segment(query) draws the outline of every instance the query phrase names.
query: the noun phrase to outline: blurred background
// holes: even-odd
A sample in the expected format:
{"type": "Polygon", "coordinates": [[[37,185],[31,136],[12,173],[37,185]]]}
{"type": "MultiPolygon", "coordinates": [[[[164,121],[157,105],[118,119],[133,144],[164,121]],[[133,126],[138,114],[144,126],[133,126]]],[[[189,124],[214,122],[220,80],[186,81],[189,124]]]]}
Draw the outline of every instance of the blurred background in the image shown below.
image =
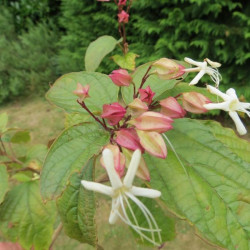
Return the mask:
{"type": "MultiPolygon", "coordinates": [[[[51,106],[44,100],[44,94],[59,76],[68,72],[84,70],[84,57],[86,49],[90,42],[103,35],[111,35],[118,39],[117,14],[116,6],[112,2],[98,2],[94,0],[0,0],[0,112],[8,112],[11,125],[29,129],[32,133],[31,144],[47,144],[49,140],[54,139],[64,127],[64,115],[62,111],[51,106]]],[[[221,73],[223,78],[221,86],[222,91],[233,86],[242,98],[250,102],[250,1],[224,0],[134,0],[132,4],[130,21],[127,26],[129,49],[140,56],[137,60],[137,66],[143,63],[164,57],[172,58],[180,60],[187,56],[199,61],[207,57],[212,60],[222,63],[221,73]]],[[[98,236],[105,249],[149,249],[137,246],[128,228],[123,225],[111,226],[106,223],[110,205],[103,197],[99,203],[99,212],[97,218],[99,227],[98,236]]],[[[176,230],[177,234],[176,240],[167,244],[164,249],[180,249],[205,250],[214,249],[196,236],[194,231],[186,222],[178,221],[176,230]]],[[[64,237],[63,231],[56,244],[54,249],[90,249],[75,241],[64,237]]],[[[98,69],[99,72],[109,73],[118,67],[107,56],[98,69]]],[[[235,127],[230,120],[229,126],[235,127]]],[[[120,53],[119,48],[113,53],[120,53]]]]}

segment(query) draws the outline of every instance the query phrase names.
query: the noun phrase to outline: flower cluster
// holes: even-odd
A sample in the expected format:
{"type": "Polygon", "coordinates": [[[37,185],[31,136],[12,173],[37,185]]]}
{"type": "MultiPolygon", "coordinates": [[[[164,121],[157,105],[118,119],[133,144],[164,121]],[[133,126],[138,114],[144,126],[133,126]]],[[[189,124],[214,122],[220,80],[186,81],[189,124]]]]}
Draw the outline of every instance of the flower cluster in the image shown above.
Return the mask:
{"type": "Polygon", "coordinates": [[[248,117],[250,117],[250,103],[240,102],[236,94],[236,91],[232,88],[228,89],[225,94],[218,89],[221,78],[222,79],[219,73],[217,68],[221,66],[221,64],[217,62],[214,62],[208,59],[209,58],[204,59],[204,62],[197,62],[189,58],[185,58],[184,60],[189,63],[197,67],[192,68],[184,69],[185,72],[200,72],[196,76],[190,83],[189,85],[193,85],[197,84],[199,80],[203,77],[204,74],[208,74],[215,83],[215,87],[211,86],[212,85],[207,85],[207,90],[211,93],[217,96],[223,100],[223,102],[217,103],[213,103],[209,102],[203,103],[204,110],[209,110],[218,109],[222,110],[227,111],[234,122],[237,130],[240,135],[243,135],[247,133],[246,129],[238,115],[237,111],[247,114],[248,117]]]}

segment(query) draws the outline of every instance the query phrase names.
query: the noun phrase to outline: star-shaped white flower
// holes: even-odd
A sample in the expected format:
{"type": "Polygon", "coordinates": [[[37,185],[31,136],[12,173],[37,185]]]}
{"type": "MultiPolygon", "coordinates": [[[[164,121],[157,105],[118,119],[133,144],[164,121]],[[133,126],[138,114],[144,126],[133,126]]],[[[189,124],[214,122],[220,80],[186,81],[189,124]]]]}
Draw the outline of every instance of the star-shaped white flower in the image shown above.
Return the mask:
{"type": "Polygon", "coordinates": [[[132,185],[134,178],[140,162],[141,152],[138,148],[133,154],[126,175],[122,181],[116,171],[115,172],[114,161],[112,151],[108,149],[104,149],[102,153],[104,164],[110,180],[111,186],[108,186],[98,183],[82,180],[81,183],[86,189],[101,193],[110,196],[112,199],[112,207],[109,219],[109,224],[114,224],[117,220],[119,218],[134,229],[141,237],[147,240],[155,245],[159,246],[161,241],[161,237],[160,230],[153,216],[146,206],[135,196],[140,196],[150,198],[156,198],[161,196],[161,192],[157,190],[146,188],[136,187],[132,185]],[[133,201],[139,208],[142,212],[148,224],[149,228],[144,228],[139,226],[135,215],[130,204],[129,199],[133,201]],[[143,232],[148,232],[151,234],[151,238],[147,235],[143,232]],[[126,210],[126,206],[129,211],[129,216],[126,210]],[[156,240],[155,234],[157,234],[158,242],[156,240]],[[131,217],[133,219],[131,222],[131,217]]]}
{"type": "Polygon", "coordinates": [[[208,74],[215,83],[218,88],[220,81],[222,78],[217,68],[221,66],[221,64],[217,62],[214,62],[208,59],[209,58],[204,59],[204,62],[199,62],[195,61],[192,59],[185,57],[184,60],[185,61],[190,64],[197,66],[193,68],[184,69],[185,72],[199,72],[196,76],[189,84],[190,85],[196,85],[202,77],[206,74],[208,74]],[[207,65],[209,64],[210,66],[207,65]]]}
{"type": "Polygon", "coordinates": [[[248,103],[240,102],[238,98],[234,89],[232,88],[228,89],[225,94],[216,88],[209,85],[207,87],[208,91],[220,97],[224,100],[224,102],[218,103],[211,103],[203,105],[206,109],[210,110],[215,109],[220,109],[229,112],[230,117],[232,118],[236,126],[237,132],[241,135],[243,135],[247,133],[247,131],[245,127],[239,117],[237,113],[237,111],[243,112],[247,114],[249,118],[250,116],[250,107],[250,103],[248,103]]]}

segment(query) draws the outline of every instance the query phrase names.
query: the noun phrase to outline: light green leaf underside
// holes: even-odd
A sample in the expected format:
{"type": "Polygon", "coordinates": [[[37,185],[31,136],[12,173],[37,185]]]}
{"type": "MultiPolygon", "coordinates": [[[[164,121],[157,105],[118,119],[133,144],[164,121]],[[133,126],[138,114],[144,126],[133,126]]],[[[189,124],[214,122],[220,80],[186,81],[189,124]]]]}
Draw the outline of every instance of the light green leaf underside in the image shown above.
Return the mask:
{"type": "Polygon", "coordinates": [[[40,194],[39,185],[37,181],[35,182],[29,182],[23,183],[13,188],[6,196],[4,203],[0,207],[0,224],[1,230],[10,240],[14,241],[18,240],[24,249],[30,249],[33,245],[36,250],[43,250],[48,249],[52,238],[53,230],[53,225],[55,221],[56,213],[55,204],[51,202],[46,203],[46,206],[42,201],[40,194]]]}
{"type": "MultiPolygon", "coordinates": [[[[224,143],[224,138],[220,140],[217,137],[223,133],[223,128],[219,125],[215,123],[209,126],[209,123],[186,119],[180,119],[175,121],[173,130],[166,133],[182,161],[188,174],[186,174],[183,168],[173,152],[169,150],[166,161],[148,156],[146,158],[147,164],[151,169],[152,187],[162,191],[162,199],[172,211],[187,219],[196,226],[196,227],[203,236],[214,243],[228,249],[235,249],[246,250],[250,248],[250,165],[236,154],[236,146],[239,141],[239,139],[231,134],[231,142],[224,143]]],[[[247,146],[244,141],[241,147],[247,146]]]]}
{"type": "Polygon", "coordinates": [[[103,104],[108,104],[117,101],[118,93],[118,87],[114,85],[110,78],[106,75],[100,73],[94,72],[75,72],[66,74],[58,79],[47,93],[46,96],[49,101],[68,112],[80,112],[87,113],[77,102],[78,97],[72,93],[76,89],[77,83],[84,85],[90,85],[89,93],[90,97],[84,100],[87,106],[92,112],[101,113],[103,104]]]}
{"type": "Polygon", "coordinates": [[[66,113],[65,116],[65,120],[64,125],[65,123],[65,128],[68,128],[75,125],[86,122],[90,122],[94,120],[93,119],[90,115],[86,113],[87,114],[79,113],[66,113]]]}
{"type": "Polygon", "coordinates": [[[85,67],[86,71],[95,71],[98,67],[102,61],[105,56],[114,50],[115,47],[118,42],[116,39],[111,36],[104,35],[106,36],[102,36],[95,40],[96,41],[91,42],[87,49],[85,56],[85,67]]]}
{"type": "MultiPolygon", "coordinates": [[[[160,79],[157,75],[151,75],[143,86],[143,88],[145,88],[149,85],[152,90],[152,91],[156,93],[154,97],[154,99],[158,100],[158,97],[167,90],[173,88],[180,80],[173,79],[171,80],[164,80],[160,79]]],[[[138,89],[141,83],[142,79],[149,67],[153,62],[151,62],[142,65],[138,67],[132,75],[133,79],[134,82],[136,86],[136,90],[138,89]]],[[[131,85],[128,87],[123,87],[122,90],[122,95],[124,100],[127,104],[133,101],[133,86],[131,85]]],[[[178,63],[184,64],[185,63],[177,61],[179,62],[178,63]]],[[[152,68],[150,72],[154,71],[153,70],[152,68]]],[[[182,76],[185,77],[186,75],[182,76]]]]}
{"type": "Polygon", "coordinates": [[[94,217],[95,213],[95,202],[94,193],[83,188],[81,184],[81,180],[94,181],[94,159],[90,159],[90,160],[83,168],[80,173],[75,173],[70,177],[69,184],[61,197],[57,199],[57,204],[58,210],[62,220],[65,233],[70,237],[84,243],[87,243],[95,247],[97,243],[96,226],[94,217]]]}
{"type": "Polygon", "coordinates": [[[8,189],[8,175],[5,165],[0,164],[0,202],[1,204],[3,200],[6,193],[8,189]]]}
{"type": "Polygon", "coordinates": [[[109,134],[105,131],[101,129],[98,125],[90,123],[85,124],[71,127],[65,130],[57,139],[53,144],[50,149],[47,156],[42,170],[41,181],[41,191],[42,195],[45,200],[54,198],[61,194],[61,193],[66,187],[68,179],[73,172],[79,171],[94,154],[98,154],[102,147],[109,142],[109,134]]]}

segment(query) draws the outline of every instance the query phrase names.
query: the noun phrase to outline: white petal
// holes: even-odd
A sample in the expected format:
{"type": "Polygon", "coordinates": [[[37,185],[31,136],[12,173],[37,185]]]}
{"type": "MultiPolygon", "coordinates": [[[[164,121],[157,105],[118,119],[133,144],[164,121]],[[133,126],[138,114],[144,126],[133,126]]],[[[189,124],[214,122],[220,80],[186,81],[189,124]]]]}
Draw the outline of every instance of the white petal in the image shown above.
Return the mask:
{"type": "Polygon", "coordinates": [[[119,217],[119,213],[120,203],[119,197],[115,199],[112,199],[112,207],[109,218],[109,223],[111,224],[115,224],[115,223],[119,217]]]}
{"type": "Polygon", "coordinates": [[[196,76],[189,84],[190,85],[194,85],[198,83],[199,81],[203,76],[206,72],[203,70],[201,70],[196,76]]]}
{"type": "Polygon", "coordinates": [[[110,187],[99,183],[93,182],[82,180],[81,183],[85,189],[101,193],[106,195],[111,196],[113,195],[113,189],[110,187]]]}
{"type": "Polygon", "coordinates": [[[210,85],[207,85],[207,88],[209,92],[216,95],[220,97],[224,100],[226,101],[231,99],[230,96],[229,96],[226,94],[225,94],[218,89],[210,85]]]}
{"type": "Polygon", "coordinates": [[[204,60],[206,61],[214,68],[222,67],[221,66],[221,64],[217,62],[214,62],[207,58],[204,60]]]}
{"type": "Polygon", "coordinates": [[[161,196],[161,192],[157,190],[153,189],[146,188],[142,188],[133,186],[134,187],[132,187],[130,192],[134,195],[136,196],[140,196],[150,198],[157,198],[161,196]]]}
{"type": "Polygon", "coordinates": [[[237,113],[238,112],[229,112],[230,117],[232,118],[236,126],[236,128],[239,134],[242,135],[246,134],[247,132],[246,128],[245,127],[239,117],[237,113]]]}
{"type": "Polygon", "coordinates": [[[203,65],[203,62],[198,62],[193,60],[193,59],[186,57],[185,56],[184,61],[186,61],[188,63],[196,66],[199,67],[203,65]]]}
{"type": "Polygon", "coordinates": [[[219,109],[226,111],[229,111],[229,102],[224,102],[220,103],[213,103],[205,104],[202,106],[208,110],[219,109]]]}
{"type": "Polygon", "coordinates": [[[250,103],[248,103],[240,102],[240,106],[244,109],[250,109],[250,103]]]}
{"type": "Polygon", "coordinates": [[[114,164],[114,160],[112,151],[106,148],[107,149],[104,149],[102,153],[103,157],[104,164],[107,172],[113,189],[116,189],[122,187],[122,183],[120,178],[116,171],[115,170],[114,164]]]}
{"type": "Polygon", "coordinates": [[[183,70],[186,72],[199,72],[201,70],[200,67],[193,67],[195,68],[189,68],[183,70]]]}
{"type": "Polygon", "coordinates": [[[226,93],[227,95],[234,99],[238,99],[238,97],[237,97],[235,89],[231,88],[227,90],[226,93]]]}
{"type": "Polygon", "coordinates": [[[129,165],[128,170],[124,179],[123,182],[124,185],[129,188],[132,187],[132,184],[136,173],[140,162],[141,156],[141,152],[138,148],[133,154],[129,165]]]}

